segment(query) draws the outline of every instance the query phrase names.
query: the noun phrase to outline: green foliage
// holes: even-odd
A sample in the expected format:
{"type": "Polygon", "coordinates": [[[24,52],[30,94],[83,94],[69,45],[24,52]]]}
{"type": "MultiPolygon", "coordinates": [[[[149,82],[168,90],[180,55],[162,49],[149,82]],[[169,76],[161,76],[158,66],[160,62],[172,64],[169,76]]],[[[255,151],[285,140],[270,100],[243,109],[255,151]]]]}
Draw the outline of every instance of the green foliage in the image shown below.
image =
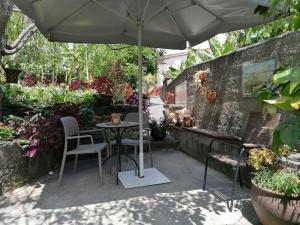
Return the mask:
{"type": "Polygon", "coordinates": [[[248,162],[256,171],[254,173],[254,183],[261,187],[271,190],[278,193],[284,194],[288,196],[300,196],[300,174],[293,170],[286,167],[281,163],[277,160],[277,156],[287,158],[290,152],[290,147],[287,145],[282,145],[279,149],[278,156],[271,150],[265,147],[261,148],[257,148],[250,150],[248,162]]]}
{"type": "Polygon", "coordinates": [[[42,86],[29,87],[25,87],[18,85],[9,84],[1,86],[4,92],[3,106],[7,108],[12,108],[16,109],[21,108],[26,108],[31,110],[35,113],[39,112],[57,103],[64,103],[68,102],[80,105],[83,107],[87,107],[95,105],[98,98],[100,98],[95,91],[91,90],[83,91],[71,91],[61,87],[57,86],[50,86],[46,87],[42,86]]]}
{"type": "Polygon", "coordinates": [[[264,85],[258,92],[258,96],[257,98],[258,102],[263,104],[265,108],[268,112],[274,113],[277,109],[289,112],[289,113],[294,114],[288,120],[280,124],[275,130],[273,136],[273,149],[278,155],[279,148],[282,144],[286,144],[293,148],[298,140],[300,140],[300,66],[295,66],[297,67],[280,69],[273,75],[273,84],[264,85]]]}
{"type": "MultiPolygon", "coordinates": [[[[4,56],[3,61],[4,67],[24,70],[27,72],[37,74],[41,77],[51,80],[55,80],[59,78],[67,83],[75,79],[87,80],[90,74],[95,78],[101,76],[105,76],[109,73],[112,61],[116,60],[124,64],[123,71],[132,86],[136,87],[138,73],[136,67],[138,63],[138,54],[137,47],[119,44],[108,46],[107,45],[54,43],[49,42],[38,32],[30,38],[22,49],[17,53],[11,56],[4,56]]],[[[156,74],[158,60],[163,51],[150,48],[143,48],[143,62],[144,74],[156,74]]],[[[24,27],[28,24],[29,19],[20,13],[14,12],[7,27],[8,40],[15,40],[24,27]]]]}
{"type": "Polygon", "coordinates": [[[14,132],[13,128],[6,126],[4,127],[0,127],[0,141],[2,141],[13,137],[14,132]]]}
{"type": "Polygon", "coordinates": [[[294,196],[292,197],[298,196],[299,198],[300,194],[300,178],[299,174],[295,171],[285,170],[274,170],[267,168],[265,168],[261,170],[257,172],[256,172],[254,180],[255,184],[262,187],[273,191],[279,193],[289,196],[294,196]]]}
{"type": "Polygon", "coordinates": [[[273,167],[275,163],[276,155],[272,151],[265,147],[261,148],[256,148],[251,150],[249,155],[248,164],[249,164],[255,168],[256,170],[260,170],[267,167],[273,167]]]}

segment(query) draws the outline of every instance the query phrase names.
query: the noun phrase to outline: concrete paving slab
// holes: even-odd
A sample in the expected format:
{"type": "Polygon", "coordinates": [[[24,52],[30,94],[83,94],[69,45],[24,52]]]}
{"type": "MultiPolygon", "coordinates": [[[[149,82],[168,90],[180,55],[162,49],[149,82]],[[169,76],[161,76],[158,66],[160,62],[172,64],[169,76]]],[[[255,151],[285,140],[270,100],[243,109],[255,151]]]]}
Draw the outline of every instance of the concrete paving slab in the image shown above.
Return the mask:
{"type": "MultiPolygon", "coordinates": [[[[246,188],[237,188],[235,207],[232,213],[228,210],[228,200],[232,181],[212,168],[208,170],[207,191],[201,191],[204,168],[203,164],[179,151],[167,149],[153,152],[155,166],[173,182],[168,184],[132,189],[126,189],[121,185],[115,185],[116,177],[113,170],[112,175],[107,165],[104,169],[105,184],[100,186],[97,171],[97,160],[83,160],[79,161],[77,174],[72,172],[72,163],[67,164],[61,187],[57,185],[57,174],[51,175],[40,180],[34,184],[26,186],[0,197],[0,224],[7,225],[69,224],[134,225],[202,225],[259,225],[249,197],[250,191],[246,188]]],[[[129,162],[126,169],[130,170],[134,167],[129,162]]]]}

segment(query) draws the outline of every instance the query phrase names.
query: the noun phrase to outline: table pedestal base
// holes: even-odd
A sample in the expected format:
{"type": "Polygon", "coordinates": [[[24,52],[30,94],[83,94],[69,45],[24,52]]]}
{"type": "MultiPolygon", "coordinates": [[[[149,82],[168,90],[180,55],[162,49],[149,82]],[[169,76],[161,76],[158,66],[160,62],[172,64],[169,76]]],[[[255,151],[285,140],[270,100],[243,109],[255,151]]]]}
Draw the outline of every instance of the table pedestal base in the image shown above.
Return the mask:
{"type": "Polygon", "coordinates": [[[172,182],[159,171],[155,168],[146,168],[148,169],[144,169],[144,178],[141,178],[136,175],[136,171],[132,170],[133,171],[123,171],[118,173],[118,177],[124,187],[124,188],[128,189],[140,187],[149,186],[155,185],[168,183],[172,182]]]}

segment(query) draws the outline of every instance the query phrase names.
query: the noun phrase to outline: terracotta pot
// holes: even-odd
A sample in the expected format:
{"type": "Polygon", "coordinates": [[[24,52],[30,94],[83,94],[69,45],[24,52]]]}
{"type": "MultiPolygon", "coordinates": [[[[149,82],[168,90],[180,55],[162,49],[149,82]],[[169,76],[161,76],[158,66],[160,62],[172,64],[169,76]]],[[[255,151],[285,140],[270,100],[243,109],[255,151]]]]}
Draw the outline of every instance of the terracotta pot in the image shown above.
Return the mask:
{"type": "Polygon", "coordinates": [[[269,190],[262,188],[258,186],[252,182],[251,194],[251,198],[253,206],[260,221],[264,225],[293,225],[300,224],[300,197],[289,197],[282,194],[275,193],[269,190]]]}
{"type": "Polygon", "coordinates": [[[206,78],[205,73],[205,71],[202,71],[202,70],[198,72],[198,76],[200,81],[203,82],[204,82],[206,78]]]}
{"type": "Polygon", "coordinates": [[[207,100],[211,103],[215,103],[215,102],[217,98],[217,91],[213,89],[209,89],[211,90],[208,90],[206,94],[207,98],[207,100]]]}
{"type": "Polygon", "coordinates": [[[143,99],[149,99],[149,94],[148,93],[144,93],[143,95],[143,99]]]}
{"type": "Polygon", "coordinates": [[[151,135],[153,139],[153,140],[160,141],[158,140],[163,140],[166,136],[167,134],[166,129],[151,129],[151,135]]]}
{"type": "Polygon", "coordinates": [[[120,124],[121,118],[121,114],[119,113],[112,113],[111,116],[111,120],[112,124],[120,124]]]}
{"type": "Polygon", "coordinates": [[[19,76],[22,71],[23,70],[14,69],[4,68],[4,70],[6,74],[6,82],[9,83],[18,83],[18,80],[19,76]]]}

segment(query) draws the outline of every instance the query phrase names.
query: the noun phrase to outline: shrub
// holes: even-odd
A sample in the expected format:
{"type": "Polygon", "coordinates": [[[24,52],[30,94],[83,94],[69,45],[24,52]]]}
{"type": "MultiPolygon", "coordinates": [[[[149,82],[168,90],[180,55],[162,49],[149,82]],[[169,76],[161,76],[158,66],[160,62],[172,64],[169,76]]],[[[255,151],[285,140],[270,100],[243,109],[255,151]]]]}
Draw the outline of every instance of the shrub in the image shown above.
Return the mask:
{"type": "MultiPolygon", "coordinates": [[[[96,91],[92,90],[87,90],[83,91],[81,90],[75,91],[71,91],[57,86],[51,85],[47,87],[37,85],[33,87],[23,87],[19,85],[3,85],[2,88],[4,92],[3,106],[7,109],[13,109],[12,112],[14,114],[18,111],[22,110],[28,115],[33,115],[37,113],[42,113],[50,108],[57,103],[73,103],[84,107],[94,105],[98,98],[96,91]]],[[[17,115],[22,115],[22,113],[18,113],[17,115]]]]}
{"type": "Polygon", "coordinates": [[[12,127],[6,126],[2,126],[4,127],[0,127],[0,141],[1,141],[12,138],[13,136],[14,131],[12,127]]]}
{"type": "Polygon", "coordinates": [[[7,123],[12,127],[13,127],[15,132],[14,137],[20,139],[29,140],[28,144],[23,146],[24,151],[24,155],[28,157],[34,157],[39,151],[55,150],[63,145],[63,129],[59,118],[66,116],[73,116],[79,120],[79,106],[75,104],[71,103],[59,103],[50,108],[50,114],[46,117],[39,114],[26,118],[22,118],[11,116],[8,118],[7,123]]]}
{"type": "Polygon", "coordinates": [[[91,88],[95,89],[99,94],[107,95],[111,95],[110,87],[111,85],[111,81],[105,76],[101,76],[94,80],[91,84],[91,88]]]}
{"type": "Polygon", "coordinates": [[[264,168],[256,173],[254,180],[255,183],[260,186],[278,193],[284,194],[288,196],[300,196],[300,178],[299,174],[295,171],[289,170],[288,169],[282,170],[273,170],[268,168],[264,168]]]}
{"type": "Polygon", "coordinates": [[[79,80],[73,80],[69,86],[69,89],[72,91],[81,90],[85,90],[89,88],[89,85],[83,81],[79,80]]]}
{"type": "Polygon", "coordinates": [[[36,75],[28,74],[29,73],[25,74],[24,79],[22,82],[24,85],[31,87],[37,84],[38,82],[38,77],[36,75]]]}

